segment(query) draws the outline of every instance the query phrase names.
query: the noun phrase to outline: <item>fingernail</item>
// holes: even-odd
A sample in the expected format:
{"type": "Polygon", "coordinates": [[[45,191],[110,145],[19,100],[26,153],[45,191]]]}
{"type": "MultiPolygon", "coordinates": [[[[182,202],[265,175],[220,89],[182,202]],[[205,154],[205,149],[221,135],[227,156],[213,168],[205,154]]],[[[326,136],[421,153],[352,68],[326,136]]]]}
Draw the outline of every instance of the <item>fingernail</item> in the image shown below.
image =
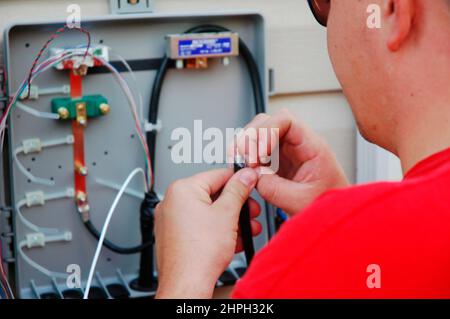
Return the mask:
{"type": "Polygon", "coordinates": [[[250,169],[245,169],[239,172],[239,180],[245,185],[249,188],[251,188],[256,184],[257,176],[256,172],[254,170],[250,169]]]}
{"type": "Polygon", "coordinates": [[[269,167],[261,166],[256,169],[257,175],[258,173],[258,178],[259,178],[264,175],[273,175],[276,173],[269,167]]]}
{"type": "Polygon", "coordinates": [[[264,165],[266,165],[270,163],[271,161],[271,157],[266,155],[262,155],[264,156],[260,156],[260,163],[264,165]]]}

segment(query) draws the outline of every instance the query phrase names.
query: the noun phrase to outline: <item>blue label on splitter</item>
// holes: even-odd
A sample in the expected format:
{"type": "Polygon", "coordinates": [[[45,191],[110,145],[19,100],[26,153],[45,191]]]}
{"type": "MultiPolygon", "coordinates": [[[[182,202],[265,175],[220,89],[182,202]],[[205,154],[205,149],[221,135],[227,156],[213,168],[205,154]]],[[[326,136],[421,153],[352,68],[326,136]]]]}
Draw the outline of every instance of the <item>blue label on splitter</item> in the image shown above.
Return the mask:
{"type": "Polygon", "coordinates": [[[203,39],[199,39],[179,40],[179,56],[182,57],[213,55],[227,54],[232,52],[232,38],[205,38],[203,39]]]}

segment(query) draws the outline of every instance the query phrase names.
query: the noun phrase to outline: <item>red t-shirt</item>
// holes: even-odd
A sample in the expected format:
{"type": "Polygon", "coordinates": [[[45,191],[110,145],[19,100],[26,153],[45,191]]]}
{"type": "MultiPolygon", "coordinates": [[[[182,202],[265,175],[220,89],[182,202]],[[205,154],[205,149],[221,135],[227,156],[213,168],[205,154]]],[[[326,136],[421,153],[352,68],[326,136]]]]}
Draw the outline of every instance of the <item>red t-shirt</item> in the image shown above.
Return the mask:
{"type": "Polygon", "coordinates": [[[430,157],[416,165],[406,176],[402,182],[386,182],[360,186],[329,192],[317,200],[308,208],[285,224],[280,231],[260,253],[256,256],[246,274],[238,283],[233,293],[233,298],[446,298],[450,298],[450,149],[430,157]]]}

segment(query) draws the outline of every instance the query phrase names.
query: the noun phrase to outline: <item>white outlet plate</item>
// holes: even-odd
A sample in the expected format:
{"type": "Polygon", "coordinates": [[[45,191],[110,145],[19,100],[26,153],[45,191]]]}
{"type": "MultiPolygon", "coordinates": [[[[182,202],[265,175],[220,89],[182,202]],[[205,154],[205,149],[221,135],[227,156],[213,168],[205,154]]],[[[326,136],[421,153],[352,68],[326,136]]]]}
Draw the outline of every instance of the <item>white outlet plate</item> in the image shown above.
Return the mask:
{"type": "Polygon", "coordinates": [[[131,4],[129,0],[110,0],[110,7],[111,13],[116,14],[123,14],[142,13],[146,13],[153,12],[154,6],[154,0],[137,0],[137,3],[131,4]]]}

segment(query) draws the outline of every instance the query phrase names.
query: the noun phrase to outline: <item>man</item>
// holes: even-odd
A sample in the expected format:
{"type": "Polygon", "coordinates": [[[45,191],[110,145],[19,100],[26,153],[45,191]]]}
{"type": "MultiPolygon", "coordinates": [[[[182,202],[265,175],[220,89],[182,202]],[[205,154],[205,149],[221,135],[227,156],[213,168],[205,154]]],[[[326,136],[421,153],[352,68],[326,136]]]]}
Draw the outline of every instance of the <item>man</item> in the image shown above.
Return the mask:
{"type": "MultiPolygon", "coordinates": [[[[246,275],[238,283],[233,294],[235,298],[419,298],[450,297],[450,0],[376,0],[340,1],[312,0],[312,8],[319,21],[328,27],[328,46],[333,65],[357,121],[358,127],[365,138],[399,156],[405,176],[403,182],[383,183],[350,187],[334,156],[322,140],[286,111],[272,116],[260,115],[249,124],[248,128],[278,128],[280,144],[280,171],[273,175],[261,174],[261,167],[248,168],[234,175],[228,170],[211,171],[173,184],[156,212],[156,239],[160,283],[157,298],[208,298],[212,296],[215,282],[230,262],[236,249],[241,249],[237,225],[240,210],[254,186],[264,199],[287,212],[292,217],[272,240],[254,259],[246,275]],[[373,30],[366,26],[367,7],[374,3],[381,7],[382,28],[373,30]]],[[[261,147],[275,147],[263,135],[256,142],[261,147]]],[[[252,218],[259,214],[259,206],[250,201],[252,218]]],[[[253,220],[253,233],[258,234],[262,228],[253,220]]]]}

